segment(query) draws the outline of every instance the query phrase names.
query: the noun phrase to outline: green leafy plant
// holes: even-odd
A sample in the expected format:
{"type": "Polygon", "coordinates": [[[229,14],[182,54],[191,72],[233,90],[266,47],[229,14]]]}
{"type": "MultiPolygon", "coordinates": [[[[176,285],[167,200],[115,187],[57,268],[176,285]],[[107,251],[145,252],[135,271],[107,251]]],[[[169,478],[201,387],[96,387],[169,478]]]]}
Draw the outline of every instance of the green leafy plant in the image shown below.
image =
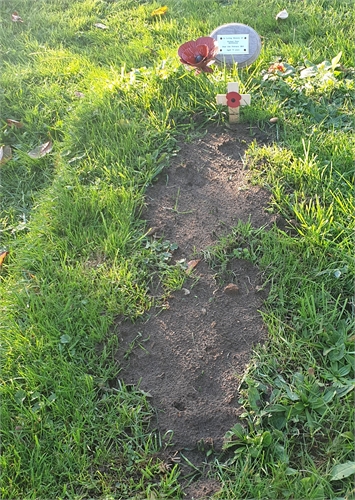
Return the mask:
{"type": "Polygon", "coordinates": [[[271,415],[270,423],[275,425],[279,428],[283,428],[290,423],[291,424],[305,423],[312,434],[317,429],[318,423],[325,415],[329,408],[329,404],[337,394],[333,387],[325,389],[324,384],[307,377],[300,373],[295,373],[292,378],[292,383],[287,383],[281,376],[277,376],[274,381],[275,387],[270,397],[270,405],[263,410],[262,415],[271,415]]]}
{"type": "Polygon", "coordinates": [[[250,457],[257,458],[269,448],[273,440],[270,431],[266,431],[253,434],[247,432],[242,425],[238,423],[233,426],[231,430],[226,433],[225,440],[223,447],[225,450],[233,447],[235,456],[237,457],[243,454],[250,454],[250,457]]]}
{"type": "Polygon", "coordinates": [[[172,243],[168,241],[162,241],[154,239],[146,241],[145,248],[150,250],[150,257],[147,263],[153,263],[160,268],[166,268],[172,257],[174,251],[178,249],[178,245],[176,243],[172,243]]]}

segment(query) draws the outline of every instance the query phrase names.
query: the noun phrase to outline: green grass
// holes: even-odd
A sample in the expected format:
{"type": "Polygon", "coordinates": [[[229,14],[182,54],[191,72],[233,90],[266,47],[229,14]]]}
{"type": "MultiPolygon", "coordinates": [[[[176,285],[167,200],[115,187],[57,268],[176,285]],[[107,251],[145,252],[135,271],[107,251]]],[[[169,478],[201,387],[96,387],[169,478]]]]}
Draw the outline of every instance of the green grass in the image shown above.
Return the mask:
{"type": "Polygon", "coordinates": [[[151,245],[145,235],[148,229],[141,216],[146,188],[175,153],[177,137],[194,135],[194,115],[200,115],[203,127],[226,120],[225,112],[215,106],[215,94],[225,90],[227,82],[239,77],[241,88],[252,94],[252,106],[243,109],[243,120],[263,128],[276,138],[273,144],[263,147],[253,144],[246,154],[255,179],[273,192],[270,209],[281,214],[294,229],[291,233],[275,227],[268,231],[242,224],[204,254],[223,275],[229,259],[243,255],[259,266],[271,291],[263,314],[271,337],[266,346],[258,348],[241,387],[245,426],[231,429],[228,458],[215,457],[210,473],[224,485],[215,498],[354,498],[352,475],[339,479],[333,467],[353,461],[354,322],[353,318],[354,246],[354,96],[353,42],[355,21],[353,0],[307,0],[300,2],[266,0],[262,2],[167,0],[168,13],[160,18],[150,18],[158,2],[122,0],[38,1],[19,0],[14,4],[2,3],[0,29],[2,68],[0,76],[1,144],[13,147],[13,159],[0,166],[0,250],[9,250],[0,272],[1,288],[1,498],[182,498],[178,466],[169,469],[157,457],[161,439],[147,429],[153,412],[145,393],[123,385],[114,356],[118,341],[111,328],[116,315],[136,319],[152,306],[149,288],[152,278],[161,280],[165,293],[182,286],[184,271],[168,262],[174,241],[151,245]],[[187,40],[210,33],[216,26],[232,21],[248,24],[262,35],[263,47],[258,61],[242,71],[216,69],[213,76],[189,74],[178,62],[177,47],[187,40]],[[295,69],[289,77],[266,77],[268,67],[280,58],[295,69]],[[32,160],[26,153],[52,139],[54,150],[43,158],[32,160]],[[329,76],[321,63],[341,54],[341,67],[330,68],[329,76]],[[275,22],[275,15],[285,7],[290,15],[285,22],[275,22]],[[300,69],[314,64],[314,76],[301,78],[300,69]],[[7,118],[23,121],[24,128],[7,127],[7,118]],[[15,9],[25,22],[13,23],[10,16],[15,9]],[[94,23],[104,23],[109,29],[95,28],[94,23]],[[272,116],[278,116],[277,124],[268,123],[272,116]]]}

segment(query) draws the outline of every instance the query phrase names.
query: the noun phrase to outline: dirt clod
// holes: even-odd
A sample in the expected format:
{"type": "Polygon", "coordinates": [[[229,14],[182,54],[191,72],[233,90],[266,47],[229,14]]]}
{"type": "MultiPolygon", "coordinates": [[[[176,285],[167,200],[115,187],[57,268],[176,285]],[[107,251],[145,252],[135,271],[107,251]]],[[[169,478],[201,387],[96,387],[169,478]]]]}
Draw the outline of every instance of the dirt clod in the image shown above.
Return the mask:
{"type": "Polygon", "coordinates": [[[225,293],[232,296],[238,294],[240,290],[239,291],[239,287],[235,284],[233,283],[229,283],[231,284],[226,285],[224,289],[224,293],[225,293]]]}

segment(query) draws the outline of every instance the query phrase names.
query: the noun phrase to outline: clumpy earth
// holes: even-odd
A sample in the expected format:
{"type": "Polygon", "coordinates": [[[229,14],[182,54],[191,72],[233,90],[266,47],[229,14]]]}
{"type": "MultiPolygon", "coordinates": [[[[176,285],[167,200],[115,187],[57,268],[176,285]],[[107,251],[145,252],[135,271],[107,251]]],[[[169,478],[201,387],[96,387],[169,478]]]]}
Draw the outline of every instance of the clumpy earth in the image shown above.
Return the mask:
{"type": "MultiPolygon", "coordinates": [[[[221,453],[224,435],[237,421],[242,409],[238,403],[238,389],[249,363],[253,347],[267,339],[267,332],[260,313],[268,291],[263,289],[261,272],[248,261],[237,258],[229,265],[227,282],[222,283],[203,259],[206,250],[241,221],[250,222],[254,227],[269,226],[275,221],[266,210],[270,195],[267,191],[250,183],[250,175],[244,161],[244,153],[249,143],[255,139],[259,144],[267,140],[260,130],[238,123],[233,129],[221,128],[210,129],[204,136],[188,143],[181,143],[180,150],[169,167],[161,173],[147,192],[144,217],[152,229],[150,238],[163,238],[179,246],[172,259],[200,260],[186,281],[183,289],[172,293],[164,307],[151,310],[144,319],[134,323],[118,320],[115,326],[120,344],[117,359],[121,367],[120,378],[127,384],[139,385],[140,389],[148,393],[156,415],[151,427],[158,430],[166,448],[161,456],[167,464],[177,462],[181,464],[182,482],[186,499],[210,498],[221,486],[216,480],[208,477],[208,459],[215,453],[221,453]]],[[[159,291],[151,289],[153,295],[159,291]]]]}

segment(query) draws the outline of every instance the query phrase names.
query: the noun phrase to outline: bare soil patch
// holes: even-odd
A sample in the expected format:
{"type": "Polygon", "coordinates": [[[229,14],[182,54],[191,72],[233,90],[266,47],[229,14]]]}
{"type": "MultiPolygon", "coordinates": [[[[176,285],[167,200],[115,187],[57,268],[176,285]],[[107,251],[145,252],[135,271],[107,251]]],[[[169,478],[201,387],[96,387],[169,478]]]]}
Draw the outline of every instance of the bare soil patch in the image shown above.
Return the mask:
{"type": "Polygon", "coordinates": [[[174,256],[174,260],[202,258],[182,290],[172,293],[166,308],[151,310],[145,319],[136,323],[117,321],[116,328],[120,343],[117,359],[122,367],[120,378],[127,384],[139,384],[140,388],[151,395],[151,402],[156,411],[156,420],[153,424],[168,444],[165,460],[181,460],[183,476],[191,473],[184,456],[202,472],[184,491],[187,499],[208,498],[219,489],[218,481],[208,479],[208,451],[221,452],[224,435],[237,421],[242,409],[238,403],[238,387],[248,365],[253,347],[267,338],[267,331],[260,314],[267,292],[261,290],[262,280],[259,270],[248,261],[235,259],[230,266],[227,283],[222,284],[201,256],[201,252],[214,243],[240,221],[250,221],[255,228],[271,224],[275,221],[265,210],[269,200],[269,192],[250,183],[243,156],[247,146],[254,139],[261,143],[268,139],[257,129],[239,123],[233,130],[218,128],[209,131],[205,136],[190,143],[181,143],[181,149],[169,168],[163,171],[148,191],[146,209],[143,215],[150,226],[156,228],[152,237],[162,237],[180,245],[174,256]],[[130,350],[135,338],[135,348],[130,350]]]}

